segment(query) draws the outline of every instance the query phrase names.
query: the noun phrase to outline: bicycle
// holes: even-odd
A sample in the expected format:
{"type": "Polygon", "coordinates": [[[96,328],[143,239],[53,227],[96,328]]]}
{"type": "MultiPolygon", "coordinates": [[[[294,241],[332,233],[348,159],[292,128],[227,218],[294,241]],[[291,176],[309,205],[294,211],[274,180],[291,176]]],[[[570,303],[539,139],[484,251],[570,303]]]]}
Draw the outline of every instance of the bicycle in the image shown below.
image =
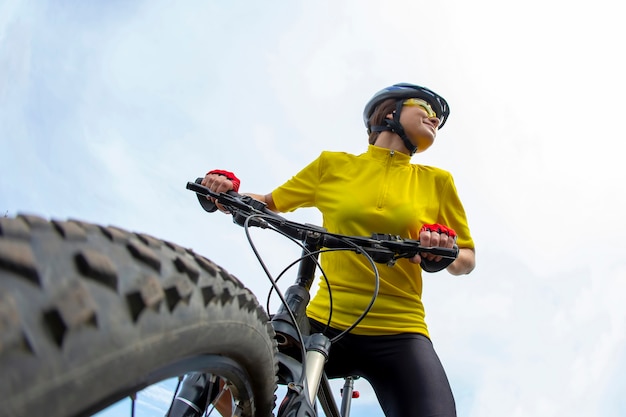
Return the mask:
{"type": "MultiPolygon", "coordinates": [[[[270,316],[241,281],[205,257],[173,243],[144,234],[73,220],[57,221],[26,214],[0,220],[0,416],[20,416],[44,414],[51,417],[90,415],[150,385],[169,378],[195,374],[198,391],[190,410],[199,414],[226,401],[229,414],[240,416],[270,416],[275,409],[277,385],[285,385],[286,393],[276,412],[279,417],[317,416],[317,403],[328,417],[349,417],[354,377],[346,377],[340,407],[336,403],[323,369],[332,343],[358,325],[377,297],[378,263],[392,267],[397,260],[421,252],[435,253],[452,263],[459,249],[421,247],[417,241],[380,233],[369,237],[336,235],[318,226],[291,221],[267,209],[263,203],[238,193],[215,193],[199,184],[200,179],[186,184],[208,213],[217,209],[208,196],[229,210],[235,223],[244,227],[248,240],[282,302],[277,312],[270,316]],[[366,256],[372,265],[375,285],[371,303],[353,325],[332,340],[322,333],[311,333],[305,311],[321,252],[347,249],[366,256]],[[251,226],[272,230],[299,244],[303,255],[284,270],[299,264],[295,281],[283,296],[252,243],[248,232],[251,226]]],[[[180,396],[175,393],[168,414],[180,404],[180,396]]]]}

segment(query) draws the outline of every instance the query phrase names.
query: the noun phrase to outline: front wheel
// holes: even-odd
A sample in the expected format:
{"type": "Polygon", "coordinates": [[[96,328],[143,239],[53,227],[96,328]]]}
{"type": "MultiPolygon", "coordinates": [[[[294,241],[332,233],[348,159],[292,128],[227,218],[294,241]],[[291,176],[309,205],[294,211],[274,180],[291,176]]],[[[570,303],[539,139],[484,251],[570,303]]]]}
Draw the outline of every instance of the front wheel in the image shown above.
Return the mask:
{"type": "Polygon", "coordinates": [[[274,407],[276,384],[276,343],[267,315],[251,292],[237,279],[212,262],[188,249],[145,235],[78,221],[50,221],[34,216],[21,215],[17,218],[0,218],[0,380],[1,416],[70,416],[91,414],[158,381],[192,372],[215,375],[229,391],[237,411],[243,416],[270,416],[274,407]]]}

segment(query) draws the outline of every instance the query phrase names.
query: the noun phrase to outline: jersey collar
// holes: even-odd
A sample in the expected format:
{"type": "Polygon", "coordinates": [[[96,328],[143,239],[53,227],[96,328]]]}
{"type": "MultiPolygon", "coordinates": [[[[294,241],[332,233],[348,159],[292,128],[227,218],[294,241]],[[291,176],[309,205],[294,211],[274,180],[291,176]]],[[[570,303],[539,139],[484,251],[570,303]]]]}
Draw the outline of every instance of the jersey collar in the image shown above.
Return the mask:
{"type": "Polygon", "coordinates": [[[399,151],[394,151],[387,148],[380,147],[369,144],[367,154],[372,158],[383,162],[387,162],[391,159],[393,164],[402,165],[406,165],[410,164],[411,156],[399,151]]]}

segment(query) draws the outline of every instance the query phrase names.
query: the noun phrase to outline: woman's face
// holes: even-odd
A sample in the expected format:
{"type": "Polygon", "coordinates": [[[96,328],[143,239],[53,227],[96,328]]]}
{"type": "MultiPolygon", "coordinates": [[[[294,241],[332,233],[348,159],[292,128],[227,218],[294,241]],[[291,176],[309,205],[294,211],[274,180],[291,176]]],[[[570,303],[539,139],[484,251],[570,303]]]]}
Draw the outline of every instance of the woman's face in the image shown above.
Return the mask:
{"type": "Polygon", "coordinates": [[[420,100],[408,100],[402,108],[400,116],[400,121],[408,137],[418,148],[417,152],[422,152],[431,146],[434,142],[440,122],[440,121],[434,114],[428,105],[420,100]],[[421,101],[425,106],[420,103],[421,101]]]}

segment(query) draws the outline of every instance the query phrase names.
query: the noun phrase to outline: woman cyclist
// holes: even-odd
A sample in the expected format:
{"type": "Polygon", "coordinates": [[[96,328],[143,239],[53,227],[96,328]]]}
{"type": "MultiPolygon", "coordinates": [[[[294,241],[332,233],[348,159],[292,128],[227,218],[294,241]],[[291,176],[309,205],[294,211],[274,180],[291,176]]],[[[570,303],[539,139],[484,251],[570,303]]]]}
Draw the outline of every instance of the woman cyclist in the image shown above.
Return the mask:
{"type": "MultiPolygon", "coordinates": [[[[469,274],[475,266],[474,245],[463,208],[450,173],[437,168],[410,163],[412,155],[427,150],[434,142],[437,133],[447,120],[450,111],[447,102],[431,90],[417,85],[400,83],[377,92],[366,105],[363,116],[369,137],[368,149],[360,155],[337,152],[325,152],[285,183],[266,195],[248,194],[266,203],[273,212],[289,212],[301,207],[315,207],[322,212],[324,228],[336,233],[366,236],[376,233],[386,233],[420,241],[425,246],[452,247],[456,243],[460,249],[458,257],[453,263],[429,254],[419,254],[411,259],[400,259],[393,268],[380,268],[380,284],[379,295],[369,313],[351,333],[332,346],[326,371],[329,378],[356,375],[368,379],[386,416],[456,416],[455,403],[447,377],[430,340],[422,300],[422,271],[435,272],[445,268],[453,275],[469,274]]],[[[323,331],[330,318],[330,330],[326,332],[331,338],[354,323],[371,300],[374,283],[371,267],[365,257],[349,252],[329,252],[322,255],[322,266],[329,280],[333,298],[331,315],[328,285],[323,279],[307,310],[313,331],[323,331]]],[[[231,172],[215,170],[206,175],[201,183],[217,193],[239,188],[239,180],[231,172]]]]}

